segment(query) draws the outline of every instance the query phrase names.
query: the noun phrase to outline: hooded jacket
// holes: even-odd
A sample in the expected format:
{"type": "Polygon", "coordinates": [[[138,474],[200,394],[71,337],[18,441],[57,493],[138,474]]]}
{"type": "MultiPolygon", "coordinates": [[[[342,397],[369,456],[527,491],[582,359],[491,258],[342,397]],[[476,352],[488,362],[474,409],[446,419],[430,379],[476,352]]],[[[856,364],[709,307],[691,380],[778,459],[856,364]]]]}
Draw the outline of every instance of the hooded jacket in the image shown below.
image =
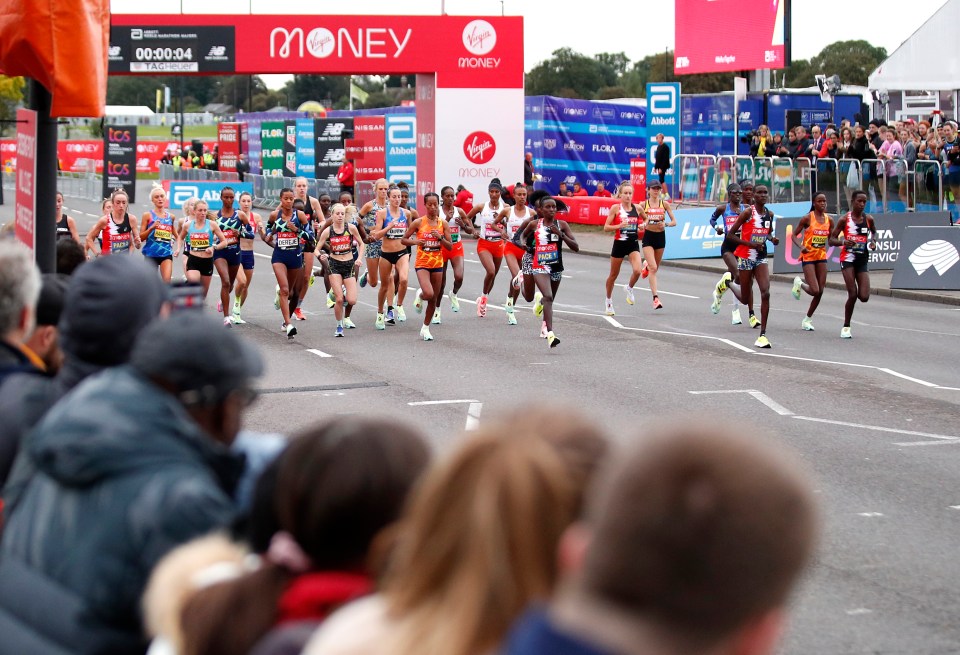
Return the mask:
{"type": "Polygon", "coordinates": [[[243,468],[243,459],[208,437],[174,397],[128,367],[117,367],[88,378],[51,410],[24,442],[24,454],[36,469],[7,515],[0,547],[0,630],[11,653],[141,653],[145,648],[138,602],[154,565],[170,549],[195,537],[228,525],[235,516],[231,495],[243,468]],[[60,612],[47,610],[62,605],[60,612]]]}

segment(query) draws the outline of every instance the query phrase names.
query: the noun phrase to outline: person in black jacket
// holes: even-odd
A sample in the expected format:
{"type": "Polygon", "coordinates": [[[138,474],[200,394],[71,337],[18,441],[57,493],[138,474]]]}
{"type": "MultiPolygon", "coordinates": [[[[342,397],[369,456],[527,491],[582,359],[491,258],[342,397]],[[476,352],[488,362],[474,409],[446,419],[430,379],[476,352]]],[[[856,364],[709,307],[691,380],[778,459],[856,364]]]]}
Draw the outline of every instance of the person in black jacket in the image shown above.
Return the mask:
{"type": "Polygon", "coordinates": [[[0,383],[15,373],[42,371],[42,364],[25,349],[25,341],[33,330],[36,307],[41,287],[41,277],[29,250],[17,243],[0,241],[0,383]]]}
{"type": "Polygon", "coordinates": [[[657,145],[654,160],[654,168],[658,175],[659,182],[663,185],[665,181],[665,176],[667,172],[671,167],[671,154],[669,145],[665,143],[665,138],[663,133],[656,134],[657,145]]]}

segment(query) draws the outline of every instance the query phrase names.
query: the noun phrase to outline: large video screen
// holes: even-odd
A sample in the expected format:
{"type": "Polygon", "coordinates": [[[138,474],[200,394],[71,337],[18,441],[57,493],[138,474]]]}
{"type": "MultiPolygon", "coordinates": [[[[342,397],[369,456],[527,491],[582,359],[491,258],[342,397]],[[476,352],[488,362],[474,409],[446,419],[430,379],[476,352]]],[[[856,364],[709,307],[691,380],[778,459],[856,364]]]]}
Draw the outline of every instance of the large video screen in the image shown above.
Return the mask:
{"type": "Polygon", "coordinates": [[[675,75],[721,72],[731,72],[761,69],[781,69],[787,65],[785,47],[785,16],[789,0],[675,0],[675,75]]]}

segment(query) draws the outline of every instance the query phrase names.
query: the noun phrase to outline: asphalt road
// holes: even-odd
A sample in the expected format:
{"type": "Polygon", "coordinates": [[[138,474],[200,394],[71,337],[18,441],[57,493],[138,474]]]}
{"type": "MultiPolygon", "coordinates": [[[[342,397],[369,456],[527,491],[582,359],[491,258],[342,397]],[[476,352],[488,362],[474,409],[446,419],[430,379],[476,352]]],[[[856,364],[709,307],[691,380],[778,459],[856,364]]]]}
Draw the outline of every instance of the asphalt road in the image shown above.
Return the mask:
{"type": "MultiPolygon", "coordinates": [[[[509,280],[505,265],[498,278],[486,318],[477,318],[474,304],[483,278],[473,244],[469,242],[461,313],[453,313],[445,299],[441,326],[432,326],[435,342],[418,340],[420,318],[413,310],[413,289],[407,297],[407,322],[375,331],[375,292],[363,289],[353,315],[358,327],[341,339],[333,338],[335,322],[319,282],[308,294],[298,336],[292,342],[279,332],[280,318],[272,303],[274,283],[266,245],[260,243],[251,294],[242,314],[248,325],[234,327],[259,348],[268,362],[261,399],[247,414],[248,429],[289,433],[327,416],[350,413],[383,414],[421,427],[440,451],[462,439],[464,431],[498,414],[542,402],[575,409],[602,423],[613,438],[626,442],[641,438],[649,421],[696,415],[733,422],[749,432],[768,434],[797,450],[816,474],[826,523],[817,562],[798,593],[784,654],[960,653],[960,628],[955,619],[960,600],[960,566],[955,555],[960,529],[960,372],[957,354],[960,313],[956,307],[875,296],[855,311],[852,340],[840,340],[844,296],[829,289],[814,319],[816,332],[800,331],[807,300],[794,301],[786,284],[774,283],[769,335],[774,348],[761,352],[751,346],[759,331],[730,324],[729,298],[718,316],[708,311],[714,274],[663,267],[660,281],[663,310],[652,310],[649,291],[639,291],[637,306],[626,305],[621,288],[615,292],[616,317],[603,316],[603,285],[608,259],[564,253],[567,269],[557,298],[555,331],[563,343],[553,350],[539,336],[539,322],[524,302],[517,310],[519,325],[510,327],[501,308],[509,280]]],[[[95,205],[68,199],[67,204],[83,229],[94,221],[95,205]]],[[[218,287],[215,277],[208,300],[212,314],[218,287]]],[[[0,221],[9,220],[10,204],[0,208],[0,221]]]]}

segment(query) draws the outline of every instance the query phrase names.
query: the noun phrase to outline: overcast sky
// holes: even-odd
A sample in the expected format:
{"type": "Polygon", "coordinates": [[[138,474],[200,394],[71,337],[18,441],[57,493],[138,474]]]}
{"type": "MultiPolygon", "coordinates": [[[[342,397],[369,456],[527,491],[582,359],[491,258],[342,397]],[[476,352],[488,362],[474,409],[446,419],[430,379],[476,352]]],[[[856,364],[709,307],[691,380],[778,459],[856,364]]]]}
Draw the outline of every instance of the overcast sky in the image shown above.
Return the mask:
{"type": "MultiPolygon", "coordinates": [[[[393,15],[401,5],[405,14],[440,14],[442,4],[449,15],[500,15],[502,6],[505,15],[524,16],[525,50],[525,71],[530,69],[560,47],[568,47],[590,56],[603,52],[624,52],[633,61],[674,46],[674,4],[668,0],[617,0],[592,3],[579,0],[483,0],[352,0],[346,3],[342,0],[110,0],[114,13],[181,13],[213,13],[236,14],[239,8],[258,14],[351,14],[393,15]]],[[[944,0],[935,0],[929,5],[881,3],[876,0],[793,0],[793,58],[806,59],[818,54],[823,47],[837,40],[865,39],[892,52],[944,4],[944,0]]],[[[267,86],[278,88],[290,77],[279,75],[264,75],[267,86]]],[[[723,0],[735,6],[737,0],[723,0]]]]}

